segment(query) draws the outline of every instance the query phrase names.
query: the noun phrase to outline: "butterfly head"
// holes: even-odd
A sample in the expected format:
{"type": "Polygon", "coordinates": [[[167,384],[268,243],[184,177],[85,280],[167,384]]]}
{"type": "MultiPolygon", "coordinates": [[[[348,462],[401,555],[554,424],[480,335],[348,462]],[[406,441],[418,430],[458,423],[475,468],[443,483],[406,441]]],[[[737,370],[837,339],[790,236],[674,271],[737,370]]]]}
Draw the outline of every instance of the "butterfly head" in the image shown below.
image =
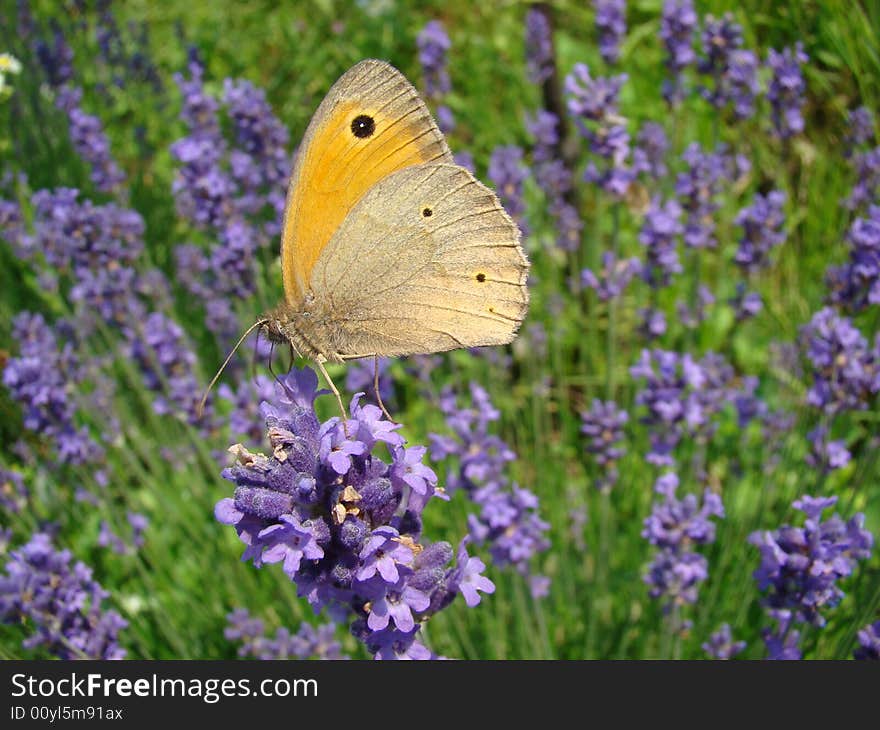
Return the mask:
{"type": "Polygon", "coordinates": [[[258,322],[262,331],[270,342],[277,344],[290,344],[298,355],[314,360],[321,356],[327,358],[330,348],[321,335],[321,330],[311,311],[306,307],[297,309],[283,301],[279,306],[263,315],[258,322]]]}

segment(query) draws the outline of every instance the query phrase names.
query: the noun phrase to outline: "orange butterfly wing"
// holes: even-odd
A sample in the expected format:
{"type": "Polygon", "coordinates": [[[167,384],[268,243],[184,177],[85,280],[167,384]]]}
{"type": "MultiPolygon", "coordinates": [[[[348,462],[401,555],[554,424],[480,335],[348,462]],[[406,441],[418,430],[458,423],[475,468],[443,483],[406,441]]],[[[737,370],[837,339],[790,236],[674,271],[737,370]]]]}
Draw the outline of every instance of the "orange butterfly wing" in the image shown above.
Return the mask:
{"type": "Polygon", "coordinates": [[[281,252],[283,279],[286,301],[293,306],[300,304],[308,290],[312,269],[326,244],[361,197],[378,182],[393,172],[422,163],[434,161],[451,161],[452,157],[445,140],[415,88],[392,65],[376,60],[365,60],[352,67],[334,84],[312,118],[301,143],[289,185],[283,227],[281,252]]]}

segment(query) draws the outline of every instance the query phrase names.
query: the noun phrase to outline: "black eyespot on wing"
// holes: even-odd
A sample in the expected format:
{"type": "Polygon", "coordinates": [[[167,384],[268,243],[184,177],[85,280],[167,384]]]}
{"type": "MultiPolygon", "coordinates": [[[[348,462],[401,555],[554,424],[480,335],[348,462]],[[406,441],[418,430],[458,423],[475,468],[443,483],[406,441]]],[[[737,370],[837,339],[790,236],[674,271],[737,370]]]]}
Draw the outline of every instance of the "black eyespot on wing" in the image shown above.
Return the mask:
{"type": "Polygon", "coordinates": [[[432,208],[426,207],[422,210],[422,213],[423,217],[427,218],[431,216],[432,216],[433,212],[432,208]]]}
{"type": "Polygon", "coordinates": [[[359,138],[366,138],[371,136],[375,130],[375,121],[371,116],[362,114],[356,117],[351,123],[351,130],[353,135],[359,138]]]}
{"type": "Polygon", "coordinates": [[[486,281],[486,276],[485,274],[481,272],[476,274],[476,280],[481,283],[482,283],[486,281]]]}

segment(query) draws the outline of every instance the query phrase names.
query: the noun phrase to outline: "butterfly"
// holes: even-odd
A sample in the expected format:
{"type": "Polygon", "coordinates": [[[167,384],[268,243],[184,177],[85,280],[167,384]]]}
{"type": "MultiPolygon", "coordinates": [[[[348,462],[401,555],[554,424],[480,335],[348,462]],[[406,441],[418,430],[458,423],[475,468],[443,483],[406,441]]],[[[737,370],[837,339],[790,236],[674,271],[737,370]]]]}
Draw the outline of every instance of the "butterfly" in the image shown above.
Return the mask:
{"type": "Polygon", "coordinates": [[[455,162],[444,137],[418,93],[401,72],[386,62],[370,59],[356,64],[339,78],[318,107],[299,146],[288,189],[282,233],[281,257],[284,300],[255,323],[275,343],[289,343],[296,353],[316,363],[342,406],[342,400],[322,364],[362,358],[435,353],[460,348],[506,344],[513,340],[528,308],[528,261],[520,245],[520,231],[491,190],[455,162]]]}

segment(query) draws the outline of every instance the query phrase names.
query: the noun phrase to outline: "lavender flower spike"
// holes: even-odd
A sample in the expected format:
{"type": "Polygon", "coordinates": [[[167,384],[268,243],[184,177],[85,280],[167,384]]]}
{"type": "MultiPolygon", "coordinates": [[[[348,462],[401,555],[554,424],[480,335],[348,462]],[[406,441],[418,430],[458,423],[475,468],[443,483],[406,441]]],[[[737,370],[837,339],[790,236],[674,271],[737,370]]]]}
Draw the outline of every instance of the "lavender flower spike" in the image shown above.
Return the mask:
{"type": "Polygon", "coordinates": [[[337,417],[320,424],[314,410],[318,378],[312,370],[292,370],[277,387],[273,401],[261,403],[273,455],[254,454],[239,444],[230,449],[237,461],[222,476],[235,484],[234,497],[221,500],[214,509],[218,521],[234,526],[246,548],[242,557],[258,566],[278,562],[316,612],[326,609],[339,621],[351,621],[351,630],[377,658],[431,658],[431,654],[418,640],[421,623],[449,604],[459,592],[473,605],[476,590],[490,592],[495,587],[480,575],[483,567],[460,554],[457,568],[450,565],[454,553],[448,543],[429,544],[422,539],[422,511],[432,498],[440,495],[435,474],[420,461],[426,450],[418,446],[406,447],[396,425],[385,420],[378,406],[360,404],[361,392],[351,402],[351,417],[343,424],[337,417]],[[382,442],[392,457],[389,463],[372,451],[382,442]]]}
{"type": "Polygon", "coordinates": [[[126,652],[118,644],[118,633],[128,625],[117,612],[104,610],[102,604],[109,595],[93,578],[91,569],[81,562],[71,564],[72,556],[69,550],[56,551],[47,533],[35,533],[27,544],[10,553],[4,574],[0,574],[0,622],[24,624],[34,632],[22,644],[27,649],[42,647],[61,659],[123,659],[126,652]]]}

